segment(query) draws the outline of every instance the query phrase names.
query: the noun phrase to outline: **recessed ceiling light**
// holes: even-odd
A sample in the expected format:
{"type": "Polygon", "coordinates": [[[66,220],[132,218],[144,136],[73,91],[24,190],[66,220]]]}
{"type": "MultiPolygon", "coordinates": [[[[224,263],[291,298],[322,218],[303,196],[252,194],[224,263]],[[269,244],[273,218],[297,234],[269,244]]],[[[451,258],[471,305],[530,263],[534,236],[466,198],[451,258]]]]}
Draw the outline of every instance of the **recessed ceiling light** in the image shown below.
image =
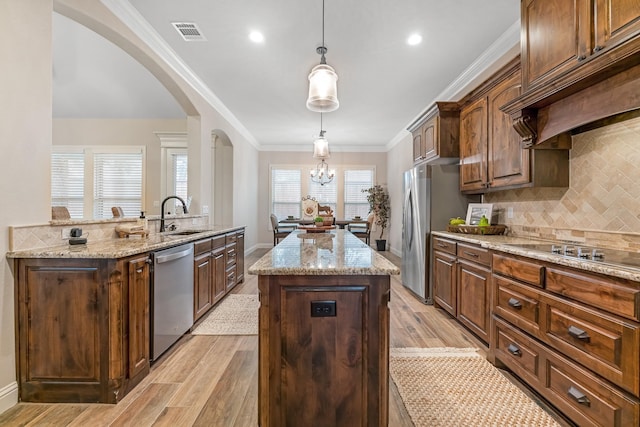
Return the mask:
{"type": "Polygon", "coordinates": [[[263,34],[257,31],[251,31],[249,35],[250,40],[254,42],[255,43],[260,43],[264,42],[264,38],[263,34]]]}
{"type": "Polygon", "coordinates": [[[412,35],[408,37],[407,42],[408,45],[414,46],[420,44],[422,41],[422,36],[418,34],[412,34],[412,35]]]}

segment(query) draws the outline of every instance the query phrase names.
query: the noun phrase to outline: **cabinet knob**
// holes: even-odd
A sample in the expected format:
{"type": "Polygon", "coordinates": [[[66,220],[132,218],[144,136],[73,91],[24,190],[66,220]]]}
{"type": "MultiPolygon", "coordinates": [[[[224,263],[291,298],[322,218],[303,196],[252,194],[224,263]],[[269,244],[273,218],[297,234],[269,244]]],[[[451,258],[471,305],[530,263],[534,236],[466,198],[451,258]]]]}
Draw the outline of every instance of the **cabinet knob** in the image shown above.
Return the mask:
{"type": "Polygon", "coordinates": [[[510,344],[507,349],[509,352],[510,353],[515,356],[521,356],[521,350],[514,344],[510,344]]]}
{"type": "Polygon", "coordinates": [[[579,328],[572,325],[568,327],[568,334],[573,337],[580,340],[587,342],[589,342],[590,338],[587,332],[579,328]]]}
{"type": "Polygon", "coordinates": [[[597,52],[605,48],[603,47],[605,46],[599,45],[598,45],[594,47],[594,51],[597,52]]]}
{"type": "Polygon", "coordinates": [[[510,298],[508,301],[508,305],[512,307],[517,309],[521,309],[522,308],[522,304],[518,299],[514,298],[510,298]]]}
{"type": "Polygon", "coordinates": [[[578,403],[586,406],[590,406],[590,402],[587,396],[575,387],[571,386],[567,392],[569,396],[573,398],[578,403]]]}
{"type": "Polygon", "coordinates": [[[581,55],[577,57],[578,61],[582,61],[586,59],[586,55],[581,55]]]}

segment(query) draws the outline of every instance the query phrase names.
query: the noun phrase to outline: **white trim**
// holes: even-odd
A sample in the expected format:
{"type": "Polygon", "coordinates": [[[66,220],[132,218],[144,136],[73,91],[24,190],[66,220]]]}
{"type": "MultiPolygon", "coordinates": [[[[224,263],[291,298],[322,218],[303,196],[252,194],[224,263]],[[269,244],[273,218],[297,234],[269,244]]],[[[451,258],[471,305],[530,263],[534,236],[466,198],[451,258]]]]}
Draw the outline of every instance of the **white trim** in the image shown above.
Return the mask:
{"type": "Polygon", "coordinates": [[[437,96],[416,116],[385,146],[385,151],[389,151],[407,136],[407,128],[424,114],[432,105],[435,101],[457,101],[473,89],[485,79],[518,55],[520,52],[520,20],[518,19],[486,50],[468,67],[449,85],[437,96]]]}
{"type": "MultiPolygon", "coordinates": [[[[378,145],[374,146],[362,145],[330,145],[330,152],[364,152],[368,153],[377,152],[386,152],[389,150],[384,146],[378,145]]],[[[299,145],[269,145],[267,146],[262,146],[257,150],[265,152],[306,152],[306,150],[299,145]]],[[[311,154],[313,150],[312,144],[310,142],[309,153],[311,154]]]]}
{"type": "Polygon", "coordinates": [[[99,0],[135,34],[175,72],[179,75],[226,120],[258,150],[259,144],[255,138],[249,131],[211,90],[188,66],[133,6],[126,0],[99,0]]]}
{"type": "Polygon", "coordinates": [[[14,381],[3,387],[0,390],[0,414],[4,412],[10,408],[16,405],[18,401],[18,385],[16,381],[14,381]]]}
{"type": "Polygon", "coordinates": [[[161,132],[153,132],[160,141],[161,148],[188,148],[187,137],[187,132],[161,132]]]}

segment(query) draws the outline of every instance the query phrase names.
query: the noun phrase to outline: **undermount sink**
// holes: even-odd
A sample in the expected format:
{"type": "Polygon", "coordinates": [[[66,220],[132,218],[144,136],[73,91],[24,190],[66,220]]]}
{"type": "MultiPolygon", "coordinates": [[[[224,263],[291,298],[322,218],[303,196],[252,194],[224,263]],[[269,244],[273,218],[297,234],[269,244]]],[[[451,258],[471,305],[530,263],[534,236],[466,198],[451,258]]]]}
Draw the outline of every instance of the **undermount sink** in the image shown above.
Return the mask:
{"type": "Polygon", "coordinates": [[[171,232],[165,235],[165,237],[181,236],[185,236],[190,235],[202,233],[204,231],[190,230],[185,230],[183,231],[171,232]]]}

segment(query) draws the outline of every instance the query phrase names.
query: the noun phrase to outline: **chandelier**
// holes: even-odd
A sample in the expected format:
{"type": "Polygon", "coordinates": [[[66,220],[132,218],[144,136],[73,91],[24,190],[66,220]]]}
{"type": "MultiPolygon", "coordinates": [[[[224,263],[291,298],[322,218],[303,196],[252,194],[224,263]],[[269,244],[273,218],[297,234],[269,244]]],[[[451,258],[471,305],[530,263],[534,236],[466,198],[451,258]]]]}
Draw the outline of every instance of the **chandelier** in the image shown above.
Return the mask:
{"type": "Polygon", "coordinates": [[[322,186],[332,181],[335,175],[335,170],[329,170],[329,166],[324,160],[330,157],[328,142],[325,136],[325,132],[322,128],[322,112],[321,115],[321,129],[318,138],[315,139],[313,157],[321,159],[321,162],[317,164],[316,169],[310,171],[310,178],[312,182],[318,183],[322,186]]]}
{"type": "Polygon", "coordinates": [[[338,77],[333,67],[327,64],[325,56],[327,49],[324,42],[324,0],[322,6],[322,45],[316,49],[316,52],[321,55],[321,59],[320,64],[314,67],[311,71],[308,77],[309,81],[309,93],[306,105],[309,110],[316,112],[332,112],[339,108],[339,102],[337,96],[337,83],[338,77]]]}

